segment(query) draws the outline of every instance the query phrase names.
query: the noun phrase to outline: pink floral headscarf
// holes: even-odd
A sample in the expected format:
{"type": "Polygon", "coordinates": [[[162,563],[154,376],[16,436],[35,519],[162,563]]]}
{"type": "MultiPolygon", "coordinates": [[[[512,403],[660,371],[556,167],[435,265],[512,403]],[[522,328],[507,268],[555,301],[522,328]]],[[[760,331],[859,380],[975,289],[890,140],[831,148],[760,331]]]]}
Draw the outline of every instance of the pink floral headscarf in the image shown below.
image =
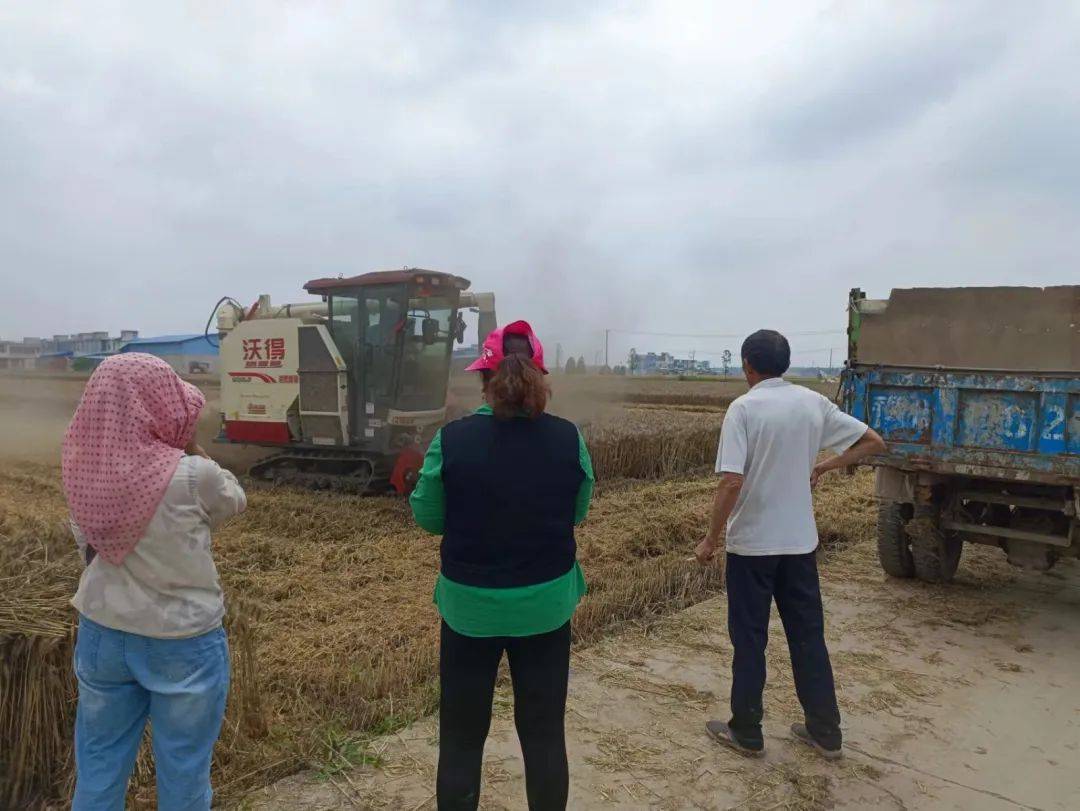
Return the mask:
{"type": "Polygon", "coordinates": [[[124,353],[104,359],[90,378],[63,441],[62,463],[63,485],[72,518],[92,548],[107,562],[119,565],[144,534],[193,435],[206,398],[196,387],[182,380],[164,360],[144,353],[124,353]]]}

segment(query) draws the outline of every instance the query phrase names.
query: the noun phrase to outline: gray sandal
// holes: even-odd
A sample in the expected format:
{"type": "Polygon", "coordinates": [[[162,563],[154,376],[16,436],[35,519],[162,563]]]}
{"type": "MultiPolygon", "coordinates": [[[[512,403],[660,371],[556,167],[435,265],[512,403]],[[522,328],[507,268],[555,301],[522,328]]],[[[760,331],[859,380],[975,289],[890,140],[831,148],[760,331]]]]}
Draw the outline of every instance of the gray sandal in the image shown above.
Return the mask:
{"type": "Polygon", "coordinates": [[[747,745],[738,739],[727,723],[716,720],[710,720],[705,725],[708,733],[714,740],[746,756],[755,757],[760,757],[764,755],[764,743],[757,748],[747,745]]]}
{"type": "Polygon", "coordinates": [[[791,725],[791,732],[796,739],[805,743],[816,749],[825,759],[832,760],[836,760],[843,757],[843,752],[842,748],[830,749],[826,748],[812,737],[804,723],[796,723],[791,725]]]}

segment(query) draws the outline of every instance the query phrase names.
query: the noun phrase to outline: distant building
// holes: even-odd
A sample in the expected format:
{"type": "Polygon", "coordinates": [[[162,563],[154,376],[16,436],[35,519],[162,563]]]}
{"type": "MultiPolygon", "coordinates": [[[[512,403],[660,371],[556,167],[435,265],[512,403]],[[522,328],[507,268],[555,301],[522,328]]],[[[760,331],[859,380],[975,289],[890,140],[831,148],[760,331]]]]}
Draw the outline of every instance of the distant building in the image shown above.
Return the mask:
{"type": "Polygon", "coordinates": [[[103,358],[118,352],[124,344],[138,339],[138,330],[122,330],[118,336],[110,336],[107,331],[98,331],[55,335],[50,338],[24,337],[21,341],[0,340],[0,370],[23,370],[39,368],[54,370],[62,370],[91,368],[103,358]],[[89,360],[79,363],[74,362],[84,358],[89,360]]]}
{"type": "Polygon", "coordinates": [[[661,353],[649,352],[642,354],[637,353],[636,350],[631,350],[629,366],[632,374],[639,375],[654,375],[666,373],[673,358],[668,352],[661,353]]]}
{"type": "Polygon", "coordinates": [[[19,341],[0,341],[0,370],[12,369],[17,370],[31,369],[35,367],[36,360],[43,350],[43,341],[39,338],[31,338],[27,337],[19,341]]]}
{"type": "Polygon", "coordinates": [[[219,351],[217,337],[209,337],[203,334],[186,334],[138,338],[124,344],[120,352],[142,352],[160,357],[171,365],[180,374],[217,374],[219,351]]]}
{"type": "Polygon", "coordinates": [[[649,352],[642,354],[632,349],[629,361],[629,373],[636,375],[668,375],[691,374],[716,374],[708,360],[687,359],[677,358],[670,353],[666,352],[659,353],[649,352]]]}
{"type": "Polygon", "coordinates": [[[34,368],[60,371],[67,370],[83,371],[91,369],[105,357],[117,353],[125,343],[138,338],[138,330],[122,330],[119,336],[110,336],[108,331],[97,331],[68,334],[58,334],[46,339],[24,339],[24,341],[34,341],[40,347],[35,357],[34,368]]]}
{"type": "Polygon", "coordinates": [[[43,339],[43,352],[48,353],[71,352],[73,356],[79,356],[101,354],[107,355],[117,353],[125,343],[138,339],[139,332],[135,330],[122,330],[119,336],[110,336],[107,331],[98,331],[69,334],[55,335],[50,339],[43,339]]]}

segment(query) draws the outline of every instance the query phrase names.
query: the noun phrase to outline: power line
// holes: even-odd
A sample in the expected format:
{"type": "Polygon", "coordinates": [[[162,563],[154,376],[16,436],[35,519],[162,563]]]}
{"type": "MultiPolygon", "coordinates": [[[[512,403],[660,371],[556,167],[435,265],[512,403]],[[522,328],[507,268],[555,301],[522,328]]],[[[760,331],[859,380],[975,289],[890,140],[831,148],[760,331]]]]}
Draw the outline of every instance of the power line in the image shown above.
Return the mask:
{"type": "MultiPolygon", "coordinates": [[[[715,338],[734,339],[746,337],[746,333],[729,334],[709,333],[675,333],[616,329],[612,328],[606,331],[627,335],[635,335],[655,337],[690,338],[715,338]]],[[[818,336],[847,334],[847,329],[838,330],[824,330],[789,332],[784,333],[785,336],[818,336]]]]}
{"type": "MultiPolygon", "coordinates": [[[[823,347],[819,348],[807,349],[791,348],[791,354],[808,354],[820,352],[827,352],[835,350],[844,350],[846,347],[823,347]]],[[[700,355],[720,356],[724,353],[721,351],[695,350],[687,350],[700,355]]]]}
{"type": "Polygon", "coordinates": [[[838,351],[843,351],[847,349],[847,347],[820,347],[822,348],[808,349],[801,349],[793,348],[791,351],[792,354],[801,354],[820,353],[838,351]]]}

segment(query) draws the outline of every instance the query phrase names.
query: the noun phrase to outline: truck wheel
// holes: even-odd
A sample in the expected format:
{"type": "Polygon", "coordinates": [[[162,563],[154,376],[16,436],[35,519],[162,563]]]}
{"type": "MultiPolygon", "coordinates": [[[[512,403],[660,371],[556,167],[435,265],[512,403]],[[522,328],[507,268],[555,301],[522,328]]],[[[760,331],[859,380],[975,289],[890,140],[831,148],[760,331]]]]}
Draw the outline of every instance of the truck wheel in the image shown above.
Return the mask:
{"type": "Polygon", "coordinates": [[[877,550],[880,564],[885,573],[893,577],[902,578],[912,578],[915,574],[915,567],[910,546],[911,541],[905,529],[907,518],[905,514],[906,505],[900,502],[883,500],[879,503],[878,518],[877,550]]]}
{"type": "Polygon", "coordinates": [[[911,541],[911,548],[915,574],[921,580],[932,583],[945,583],[951,581],[958,567],[963,545],[961,538],[954,533],[947,533],[940,527],[940,511],[935,505],[916,505],[914,512],[914,518],[905,526],[911,541]]]}
{"type": "MultiPolygon", "coordinates": [[[[1050,570],[1060,555],[1052,545],[1035,542],[1009,539],[1003,543],[1010,565],[1042,571],[1050,570]]],[[[1064,535],[1068,532],[1068,518],[1061,514],[1054,514],[1036,509],[1018,508],[1012,514],[1011,528],[1024,531],[1064,535]]]]}

